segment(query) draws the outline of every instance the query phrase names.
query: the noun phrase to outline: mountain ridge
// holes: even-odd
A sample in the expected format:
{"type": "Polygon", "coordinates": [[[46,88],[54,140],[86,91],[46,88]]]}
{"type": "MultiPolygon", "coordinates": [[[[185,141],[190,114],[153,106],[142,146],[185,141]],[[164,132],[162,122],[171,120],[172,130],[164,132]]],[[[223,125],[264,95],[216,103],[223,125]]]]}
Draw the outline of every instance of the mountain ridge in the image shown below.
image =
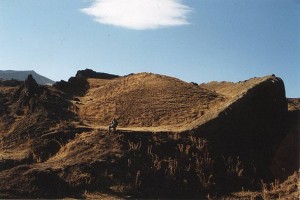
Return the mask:
{"type": "Polygon", "coordinates": [[[45,85],[50,85],[55,83],[56,82],[52,80],[35,72],[34,70],[26,70],[22,71],[12,70],[0,70],[0,79],[7,80],[9,80],[13,79],[21,81],[25,81],[25,80],[29,74],[32,74],[33,78],[37,81],[38,84],[45,85]]]}

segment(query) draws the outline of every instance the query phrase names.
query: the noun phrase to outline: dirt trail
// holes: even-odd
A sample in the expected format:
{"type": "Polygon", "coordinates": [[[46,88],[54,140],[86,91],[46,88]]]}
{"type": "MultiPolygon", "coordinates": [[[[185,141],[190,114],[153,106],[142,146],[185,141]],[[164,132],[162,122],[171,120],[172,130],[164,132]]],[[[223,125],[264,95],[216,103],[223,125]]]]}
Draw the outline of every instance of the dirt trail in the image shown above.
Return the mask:
{"type": "MultiPolygon", "coordinates": [[[[117,129],[117,131],[122,131],[139,132],[150,132],[154,133],[161,132],[178,132],[182,131],[180,129],[176,129],[171,127],[164,126],[154,127],[122,127],[118,126],[117,129]]],[[[85,125],[87,126],[78,126],[78,128],[91,128],[95,130],[108,130],[108,126],[99,125],[87,124],[85,125]]]]}

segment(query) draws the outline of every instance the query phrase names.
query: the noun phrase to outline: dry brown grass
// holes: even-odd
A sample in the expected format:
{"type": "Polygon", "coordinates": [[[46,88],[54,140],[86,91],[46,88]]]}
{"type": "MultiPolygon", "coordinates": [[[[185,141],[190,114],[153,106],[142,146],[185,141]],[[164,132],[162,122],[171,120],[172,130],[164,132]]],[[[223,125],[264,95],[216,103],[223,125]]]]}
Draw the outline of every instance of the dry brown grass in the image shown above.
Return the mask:
{"type": "MultiPolygon", "coordinates": [[[[42,172],[47,171],[70,186],[75,191],[87,198],[97,199],[119,197],[99,192],[104,188],[112,192],[123,194],[133,194],[137,196],[143,194],[147,197],[159,192],[161,196],[176,197],[176,194],[195,197],[209,194],[213,198],[213,191],[217,191],[217,187],[229,186],[221,183],[220,177],[225,177],[233,183],[239,183],[241,177],[245,181],[243,164],[238,157],[224,157],[213,155],[215,152],[208,148],[210,142],[194,132],[195,127],[217,117],[219,113],[228,107],[250,89],[264,80],[273,81],[268,77],[260,78],[238,83],[213,83],[198,85],[184,82],[178,79],[149,73],[142,73],[110,80],[96,79],[88,79],[90,88],[85,96],[72,98],[66,110],[78,114],[71,120],[63,117],[50,125],[47,121],[36,126],[33,114],[15,115],[10,127],[5,129],[0,120],[0,129],[5,133],[0,135],[0,160],[8,159],[17,160],[29,158],[29,166],[42,172]],[[32,153],[32,148],[49,140],[59,147],[48,156],[42,157],[38,149],[32,153]],[[115,134],[107,134],[107,126],[113,117],[118,117],[120,124],[115,134]],[[13,145],[3,143],[3,138],[12,133],[16,135],[9,140],[13,145]],[[215,172],[221,167],[216,167],[216,162],[223,162],[225,169],[220,170],[222,174],[215,172]],[[44,126],[48,127],[35,135],[35,130],[44,126]],[[18,123],[20,131],[16,133],[14,129],[18,123]]],[[[273,184],[262,183],[263,193],[241,193],[246,198],[254,198],[258,195],[268,198],[279,198],[293,194],[298,194],[294,182],[285,186],[275,181],[273,184]]],[[[13,88],[0,88],[1,94],[11,93],[13,88]]],[[[11,178],[2,171],[0,175],[8,180],[11,178]]],[[[9,182],[12,189],[15,183],[9,182]]],[[[0,183],[6,186],[5,180],[0,183]]],[[[47,148],[41,149],[47,153],[47,148]]]]}
{"type": "Polygon", "coordinates": [[[299,176],[300,175],[299,172],[295,172],[294,174],[288,177],[288,179],[281,183],[279,180],[276,180],[268,184],[262,181],[262,195],[263,199],[297,199],[300,197],[300,193],[299,176]]]}
{"type": "Polygon", "coordinates": [[[113,117],[117,117],[120,122],[120,126],[137,127],[149,127],[168,126],[172,128],[184,126],[201,117],[213,107],[211,106],[219,103],[223,100],[222,96],[193,84],[187,83],[174,78],[147,73],[138,74],[111,80],[89,79],[90,88],[87,94],[81,100],[81,104],[79,104],[81,118],[85,120],[88,124],[97,125],[107,125],[113,117]]]}
{"type": "Polygon", "coordinates": [[[101,160],[105,158],[110,155],[115,155],[120,153],[120,148],[116,140],[116,135],[107,136],[106,132],[94,130],[93,132],[86,132],[76,135],[74,139],[70,141],[59,150],[55,156],[51,157],[46,163],[46,165],[52,165],[57,168],[73,164],[72,165],[84,162],[91,162],[94,160],[101,160]]]}
{"type": "Polygon", "coordinates": [[[207,83],[203,83],[199,85],[202,87],[211,90],[226,96],[229,97],[235,97],[244,93],[251,88],[256,84],[262,81],[266,80],[266,78],[270,78],[272,76],[268,76],[266,77],[256,78],[252,78],[246,81],[240,81],[236,83],[230,82],[226,82],[224,81],[220,82],[214,81],[207,83]]]}
{"type": "Polygon", "coordinates": [[[295,111],[300,110],[300,99],[298,98],[291,98],[287,99],[288,101],[288,107],[289,111],[295,111]]]}
{"type": "Polygon", "coordinates": [[[224,197],[221,199],[243,199],[248,200],[261,199],[266,200],[281,199],[298,200],[300,196],[300,191],[299,172],[295,172],[294,174],[288,177],[285,181],[281,182],[278,180],[274,180],[274,181],[270,183],[265,183],[262,179],[261,182],[261,191],[243,191],[235,193],[234,193],[230,196],[224,197]]]}

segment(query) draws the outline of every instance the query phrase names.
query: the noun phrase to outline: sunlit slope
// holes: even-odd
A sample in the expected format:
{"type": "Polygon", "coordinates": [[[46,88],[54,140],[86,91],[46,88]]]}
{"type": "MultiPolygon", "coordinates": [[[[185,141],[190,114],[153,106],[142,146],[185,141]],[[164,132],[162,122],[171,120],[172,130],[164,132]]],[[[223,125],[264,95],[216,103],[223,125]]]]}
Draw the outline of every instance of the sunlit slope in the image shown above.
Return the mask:
{"type": "Polygon", "coordinates": [[[109,80],[103,79],[88,78],[89,89],[84,97],[80,97],[79,110],[79,116],[85,123],[94,127],[106,127],[114,116],[120,121],[120,127],[129,128],[139,127],[149,131],[169,130],[178,132],[179,131],[190,130],[218,117],[218,115],[228,109],[240,99],[249,98],[247,95],[250,91],[255,90],[265,84],[269,85],[278,82],[278,78],[274,76],[267,76],[258,78],[254,78],[236,83],[228,82],[212,82],[199,85],[185,82],[175,78],[151,73],[140,73],[109,80]]]}
{"type": "Polygon", "coordinates": [[[107,125],[113,117],[119,118],[120,126],[127,127],[164,127],[168,126],[175,127],[183,127],[200,118],[214,106],[220,104],[224,101],[224,97],[212,91],[202,88],[195,84],[185,82],[178,79],[165,76],[148,73],[141,73],[111,80],[95,79],[88,79],[90,88],[85,96],[81,98],[81,104],[79,104],[81,120],[82,119],[89,124],[96,125],[107,125]]]}

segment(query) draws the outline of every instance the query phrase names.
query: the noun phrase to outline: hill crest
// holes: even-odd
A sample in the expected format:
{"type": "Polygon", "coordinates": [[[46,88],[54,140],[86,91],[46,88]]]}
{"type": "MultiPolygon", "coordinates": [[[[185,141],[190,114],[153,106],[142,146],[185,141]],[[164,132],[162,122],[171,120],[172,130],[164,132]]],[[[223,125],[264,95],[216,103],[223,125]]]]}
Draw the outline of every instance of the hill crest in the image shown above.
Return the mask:
{"type": "Polygon", "coordinates": [[[83,104],[79,104],[80,116],[87,119],[88,123],[103,125],[108,124],[113,117],[120,119],[120,126],[141,127],[168,127],[174,130],[174,127],[181,127],[190,123],[201,116],[215,104],[222,101],[223,97],[212,91],[205,89],[193,84],[182,81],[176,78],[150,73],[139,73],[111,80],[93,79],[86,79],[89,83],[90,87],[85,96],[80,99],[83,104]]]}

